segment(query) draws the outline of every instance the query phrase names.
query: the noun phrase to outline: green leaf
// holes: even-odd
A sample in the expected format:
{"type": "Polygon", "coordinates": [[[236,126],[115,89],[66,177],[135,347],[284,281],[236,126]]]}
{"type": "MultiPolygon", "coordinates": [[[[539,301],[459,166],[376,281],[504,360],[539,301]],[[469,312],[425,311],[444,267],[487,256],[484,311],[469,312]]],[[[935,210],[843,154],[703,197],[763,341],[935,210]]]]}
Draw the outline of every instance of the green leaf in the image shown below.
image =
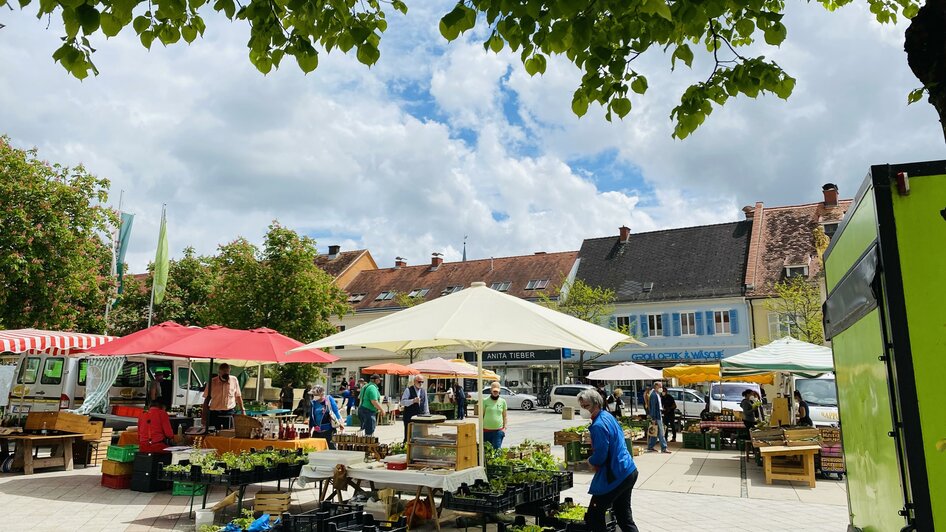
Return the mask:
{"type": "Polygon", "coordinates": [[[909,93],[908,98],[908,105],[915,103],[921,100],[925,92],[925,88],[921,87],[913,90],[909,93]]]}
{"type": "Polygon", "coordinates": [[[737,21],[734,26],[736,31],[743,37],[748,37],[752,34],[755,29],[755,25],[752,20],[747,18],[744,18],[737,21]]]}
{"type": "Polygon", "coordinates": [[[535,74],[539,73],[540,67],[540,62],[537,55],[529,58],[524,62],[524,67],[526,71],[530,76],[534,76],[535,74]]]}
{"type": "Polygon", "coordinates": [[[647,81],[645,77],[637,75],[639,76],[635,77],[631,84],[631,88],[635,93],[640,94],[644,94],[648,87],[647,81]]]}
{"type": "Polygon", "coordinates": [[[150,48],[154,39],[154,33],[150,30],[145,30],[139,35],[140,41],[144,47],[150,50],[150,48]]]}
{"type": "Polygon", "coordinates": [[[683,44],[678,46],[674,51],[671,58],[672,62],[672,69],[674,69],[676,60],[679,59],[683,61],[688,67],[692,67],[692,63],[694,56],[693,52],[687,44],[683,44]]]}
{"type": "Polygon", "coordinates": [[[84,34],[89,35],[95,32],[100,27],[100,14],[95,8],[87,4],[83,4],[76,9],[76,16],[84,34]]]}
{"type": "Polygon", "coordinates": [[[589,102],[587,97],[582,93],[576,92],[573,98],[571,106],[573,111],[576,116],[580,117],[584,116],[587,112],[589,106],[589,102]]]}
{"type": "Polygon", "coordinates": [[[197,28],[189,24],[181,27],[181,33],[184,39],[188,44],[193,42],[196,39],[198,32],[197,28]]]}
{"type": "Polygon", "coordinates": [[[313,71],[317,68],[319,60],[318,53],[314,48],[310,51],[301,51],[295,56],[301,70],[306,74],[313,71]]]}
{"type": "Polygon", "coordinates": [[[380,57],[380,52],[376,47],[369,43],[363,43],[358,49],[356,56],[359,62],[368,66],[374,65],[380,57]]]}
{"type": "Polygon", "coordinates": [[[466,7],[461,2],[455,6],[453,10],[442,17],[439,25],[440,31],[443,37],[449,41],[455,40],[463,30],[464,22],[466,15],[466,7]]]}
{"type": "Polygon", "coordinates": [[[792,94],[796,81],[795,79],[789,76],[785,76],[785,78],[777,84],[773,92],[779,97],[783,99],[786,99],[792,94]]]}
{"type": "Polygon", "coordinates": [[[101,27],[104,34],[108,37],[113,37],[119,34],[119,33],[123,27],[120,20],[113,14],[106,12],[101,15],[101,27]]]}
{"type": "Polygon", "coordinates": [[[908,19],[912,19],[918,14],[919,8],[919,4],[911,3],[904,7],[902,12],[904,17],[908,19]]]}
{"type": "Polygon", "coordinates": [[[140,35],[144,31],[149,28],[151,24],[151,20],[148,18],[143,16],[139,16],[134,19],[133,24],[133,29],[135,30],[136,34],[140,35]]]}
{"type": "Polygon", "coordinates": [[[613,111],[618,114],[619,117],[623,119],[631,110],[632,106],[631,101],[627,98],[621,98],[612,99],[610,106],[613,111]]]}
{"type": "Polygon", "coordinates": [[[765,29],[764,34],[765,42],[770,45],[776,46],[781,44],[787,36],[787,28],[779,22],[777,22],[765,29]]]}
{"type": "Polygon", "coordinates": [[[64,7],[62,11],[62,17],[67,38],[74,38],[78,35],[79,27],[80,27],[76,12],[74,9],[66,8],[64,7]]]}
{"type": "Polygon", "coordinates": [[[504,41],[499,35],[494,35],[489,39],[488,44],[489,48],[495,53],[499,53],[503,49],[504,45],[504,41]]]}
{"type": "Polygon", "coordinates": [[[233,0],[217,0],[214,5],[214,10],[220,12],[222,10],[229,19],[233,19],[235,14],[236,8],[235,4],[233,0]]]}
{"type": "Polygon", "coordinates": [[[672,21],[672,17],[670,8],[666,1],[667,0],[646,0],[641,8],[642,11],[648,14],[654,14],[668,21],[672,21]]]}

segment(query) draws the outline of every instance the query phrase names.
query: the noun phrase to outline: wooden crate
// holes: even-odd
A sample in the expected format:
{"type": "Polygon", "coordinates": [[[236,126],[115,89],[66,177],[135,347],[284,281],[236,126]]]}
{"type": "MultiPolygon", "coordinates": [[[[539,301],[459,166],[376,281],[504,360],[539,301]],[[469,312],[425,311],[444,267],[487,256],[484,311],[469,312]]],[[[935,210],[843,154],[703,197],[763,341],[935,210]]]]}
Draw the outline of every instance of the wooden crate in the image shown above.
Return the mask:
{"type": "MultiPolygon", "coordinates": [[[[25,427],[26,431],[39,431],[43,429],[45,424],[46,430],[53,430],[70,433],[81,434],[86,434],[94,430],[89,428],[90,422],[89,417],[61,411],[54,412],[30,412],[27,416],[25,427]]],[[[100,436],[102,427],[101,423],[98,427],[100,436]]]]}
{"type": "Polygon", "coordinates": [[[291,498],[289,493],[279,492],[258,492],[255,497],[253,507],[254,512],[259,513],[266,513],[273,517],[277,518],[290,509],[291,498]]]}
{"type": "Polygon", "coordinates": [[[555,445],[567,445],[568,443],[581,440],[581,436],[579,433],[571,432],[560,431],[556,431],[553,435],[553,441],[555,445]]]}
{"type": "Polygon", "coordinates": [[[88,428],[84,435],[82,439],[87,442],[92,441],[97,441],[101,439],[103,435],[104,429],[104,421],[89,421],[88,428]]]}

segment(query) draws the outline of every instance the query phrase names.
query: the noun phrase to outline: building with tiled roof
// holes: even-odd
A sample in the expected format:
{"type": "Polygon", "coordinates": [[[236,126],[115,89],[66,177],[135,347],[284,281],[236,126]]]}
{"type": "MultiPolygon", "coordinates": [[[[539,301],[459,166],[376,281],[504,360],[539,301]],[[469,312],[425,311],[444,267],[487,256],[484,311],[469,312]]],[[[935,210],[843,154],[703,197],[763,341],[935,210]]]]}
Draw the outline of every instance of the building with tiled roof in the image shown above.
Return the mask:
{"type": "Polygon", "coordinates": [[[316,265],[334,279],[337,286],[343,289],[363,271],[377,269],[377,265],[370,253],[367,249],[348,251],[341,251],[340,245],[329,245],[327,254],[320,254],[316,259],[316,265]]]}
{"type": "Polygon", "coordinates": [[[743,282],[753,221],[745,221],[638,233],[621,226],[618,235],[584,240],[579,253],[579,266],[576,278],[589,285],[613,290],[616,296],[615,309],[610,325],[624,328],[648,345],[619,347],[611,353],[591,360],[591,364],[600,366],[628,360],[660,367],[683,363],[707,363],[744,351],[749,347],[748,307],[745,300],[743,282]]]}
{"type": "MultiPolygon", "coordinates": [[[[544,295],[555,301],[559,296],[559,289],[564,282],[573,280],[577,266],[577,251],[548,253],[541,252],[530,255],[482,259],[458,262],[444,262],[440,254],[434,253],[429,264],[411,266],[398,256],[393,267],[361,271],[346,287],[354,312],[335,322],[341,331],[393,313],[411,306],[459,291],[478,281],[507,294],[537,302],[544,295]]],[[[543,383],[549,385],[558,383],[562,350],[520,348],[514,351],[484,352],[485,364],[502,375],[504,384],[514,389],[533,391],[540,389],[543,383]]],[[[409,355],[357,347],[337,346],[332,351],[341,358],[326,369],[331,383],[354,376],[361,377],[361,368],[383,362],[410,363],[409,355]]],[[[434,349],[415,354],[415,360],[437,356],[448,358],[463,358],[465,353],[455,348],[440,350],[434,349]]],[[[389,377],[385,384],[389,388],[394,384],[389,377]]]]}
{"type": "Polygon", "coordinates": [[[776,296],[775,285],[791,276],[800,275],[822,285],[822,263],[815,241],[815,231],[820,227],[829,238],[834,234],[852,202],[848,199],[840,199],[837,185],[829,183],[822,187],[823,198],[821,202],[800,205],[767,207],[761,202],[743,209],[747,219],[753,222],[745,274],[746,296],[749,301],[752,313],[754,346],[765,344],[790,333],[789,319],[769,310],[766,302],[776,296]]]}

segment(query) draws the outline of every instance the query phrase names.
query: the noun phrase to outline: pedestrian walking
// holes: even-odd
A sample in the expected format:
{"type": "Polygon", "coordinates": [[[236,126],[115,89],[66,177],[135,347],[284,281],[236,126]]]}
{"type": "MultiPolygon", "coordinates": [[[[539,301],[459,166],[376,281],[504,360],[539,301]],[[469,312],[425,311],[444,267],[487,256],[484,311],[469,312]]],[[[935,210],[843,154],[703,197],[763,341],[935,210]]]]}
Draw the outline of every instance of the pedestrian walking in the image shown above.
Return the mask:
{"type": "Polygon", "coordinates": [[[662,406],[660,393],[662,389],[662,383],[659,381],[655,381],[648,401],[648,414],[652,423],[652,427],[649,431],[649,434],[656,426],[656,434],[650,435],[647,448],[647,452],[656,452],[655,445],[659,440],[661,447],[661,452],[670,454],[670,452],[667,447],[662,411],[662,406]]]}
{"type": "Polygon", "coordinates": [[[505,399],[500,397],[500,383],[497,381],[493,381],[490,386],[490,395],[482,402],[484,421],[483,419],[484,436],[484,440],[492,445],[494,449],[501,449],[507,426],[507,405],[505,399]]]}
{"type": "Polygon", "coordinates": [[[606,406],[606,410],[614,415],[616,419],[620,420],[623,413],[623,390],[620,388],[615,388],[611,395],[607,397],[606,406]]]}
{"type": "Polygon", "coordinates": [[[309,420],[309,426],[312,431],[312,436],[316,438],[321,438],[325,439],[329,449],[337,449],[332,439],[336,431],[344,431],[344,424],[340,418],[340,413],[337,405],[334,399],[330,394],[326,393],[322,386],[318,385],[311,390],[313,395],[311,413],[309,420]]]}
{"type": "Polygon", "coordinates": [[[606,531],[605,513],[609,508],[622,532],[639,532],[632,515],[631,502],[632,491],[638,478],[637,468],[626,446],[623,430],[615,418],[609,415],[601,415],[603,404],[599,394],[594,390],[585,390],[579,393],[578,400],[580,407],[590,413],[592,421],[589,427],[592,449],[588,462],[595,470],[593,478],[588,491],[592,497],[584,519],[589,530],[606,531]]]}
{"type": "Polygon", "coordinates": [[[282,388],[280,392],[280,398],[282,409],[288,410],[292,411],[294,400],[294,390],[292,381],[287,381],[282,388]]]}
{"type": "Polygon", "coordinates": [[[649,407],[650,396],[652,391],[652,387],[648,383],[645,387],[643,394],[643,401],[645,413],[649,413],[650,410],[649,407]]]}
{"type": "Polygon", "coordinates": [[[674,398],[665,387],[661,398],[663,411],[663,420],[665,427],[665,431],[668,433],[672,433],[672,437],[669,441],[676,442],[677,433],[676,422],[676,416],[677,406],[674,398]]]}
{"type": "Polygon", "coordinates": [[[303,392],[303,396],[300,400],[294,412],[295,415],[302,416],[305,420],[309,420],[311,416],[312,398],[313,400],[312,388],[312,384],[306,384],[303,392]]]}
{"type": "Polygon", "coordinates": [[[348,384],[343,380],[340,387],[340,391],[342,399],[342,404],[345,409],[346,416],[349,416],[354,405],[354,395],[348,384]]]}
{"type": "Polygon", "coordinates": [[[377,426],[377,416],[379,412],[383,412],[383,407],[380,401],[381,399],[380,392],[378,387],[381,381],[381,376],[377,374],[372,374],[370,378],[371,382],[364,386],[360,392],[358,413],[362,431],[367,436],[372,436],[377,426]]]}
{"type": "Polygon", "coordinates": [[[463,420],[466,416],[466,393],[462,385],[460,379],[453,384],[453,392],[454,398],[457,408],[457,413],[456,420],[463,420]]]}
{"type": "Polygon", "coordinates": [[[403,442],[406,444],[408,436],[408,431],[412,418],[417,415],[428,415],[429,411],[428,392],[423,388],[424,378],[420,375],[416,375],[412,386],[408,386],[403,392],[401,400],[401,406],[403,410],[402,416],[404,428],[404,438],[403,442]]]}

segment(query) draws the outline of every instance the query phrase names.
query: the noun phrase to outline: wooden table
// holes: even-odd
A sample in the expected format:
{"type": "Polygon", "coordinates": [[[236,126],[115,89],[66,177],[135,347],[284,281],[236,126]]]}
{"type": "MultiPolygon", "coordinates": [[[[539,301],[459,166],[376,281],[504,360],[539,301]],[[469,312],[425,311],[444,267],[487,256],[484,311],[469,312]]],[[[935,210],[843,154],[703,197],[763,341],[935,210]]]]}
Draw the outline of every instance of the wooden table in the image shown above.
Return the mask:
{"type": "Polygon", "coordinates": [[[202,447],[216,449],[219,453],[230,452],[238,453],[242,451],[247,451],[251,448],[261,450],[271,446],[275,449],[297,449],[312,448],[318,451],[327,450],[327,443],[325,439],[319,438],[311,438],[291,440],[271,440],[223,437],[219,436],[204,436],[202,447]]]}
{"type": "Polygon", "coordinates": [[[772,484],[772,480],[783,480],[807,482],[811,488],[815,488],[814,456],[822,449],[817,445],[806,445],[804,446],[776,446],[760,447],[759,451],[762,457],[766,484],[772,484]],[[800,463],[794,463],[793,458],[800,458],[800,463]],[[773,464],[773,458],[783,459],[773,464]]]}
{"type": "Polygon", "coordinates": [[[73,469],[73,443],[75,439],[82,438],[84,434],[34,435],[19,434],[0,437],[0,444],[4,453],[9,453],[9,441],[17,442],[14,457],[14,463],[18,464],[21,459],[25,475],[32,475],[35,469],[39,469],[62,466],[68,471],[73,469]],[[51,457],[46,458],[34,458],[34,449],[40,447],[52,447],[51,457]]]}

